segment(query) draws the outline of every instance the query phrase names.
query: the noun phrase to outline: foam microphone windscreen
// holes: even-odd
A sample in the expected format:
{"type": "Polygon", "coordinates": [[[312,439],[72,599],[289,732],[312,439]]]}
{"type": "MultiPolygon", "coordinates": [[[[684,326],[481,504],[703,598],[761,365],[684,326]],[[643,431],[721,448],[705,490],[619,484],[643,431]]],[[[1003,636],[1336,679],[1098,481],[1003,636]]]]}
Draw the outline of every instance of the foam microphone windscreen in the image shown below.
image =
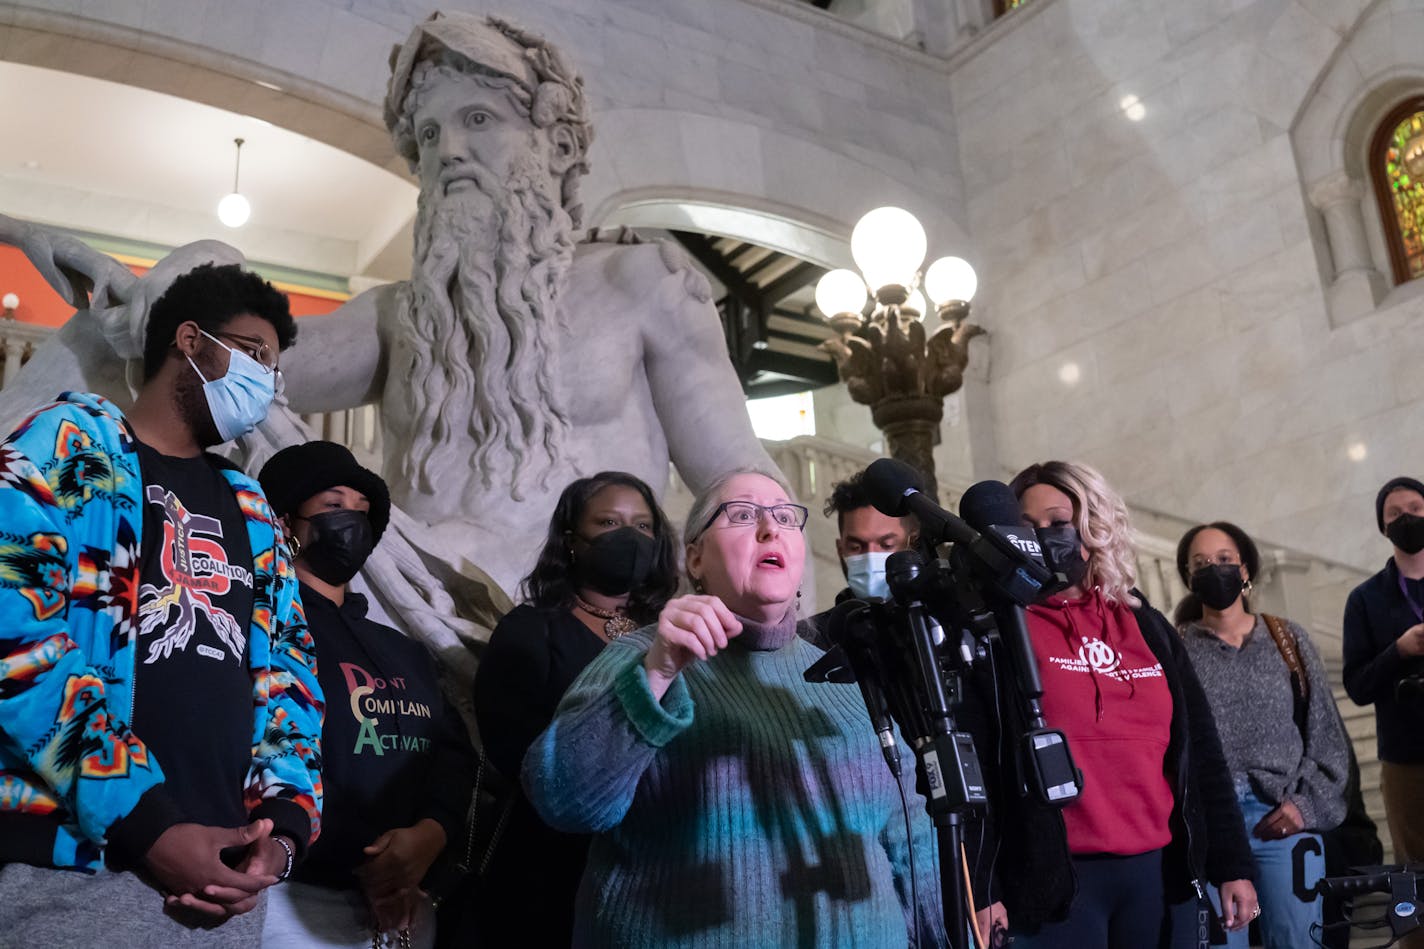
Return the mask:
{"type": "Polygon", "coordinates": [[[981,532],[991,526],[1011,527],[1021,525],[1023,521],[1021,506],[1010,488],[1001,481],[987,480],[972,485],[961,498],[959,509],[960,517],[972,527],[981,532]]]}
{"type": "Polygon", "coordinates": [[[891,458],[880,458],[870,464],[864,472],[862,483],[873,506],[884,515],[901,518],[909,513],[906,503],[906,491],[920,492],[922,483],[918,471],[907,463],[891,458]]]}

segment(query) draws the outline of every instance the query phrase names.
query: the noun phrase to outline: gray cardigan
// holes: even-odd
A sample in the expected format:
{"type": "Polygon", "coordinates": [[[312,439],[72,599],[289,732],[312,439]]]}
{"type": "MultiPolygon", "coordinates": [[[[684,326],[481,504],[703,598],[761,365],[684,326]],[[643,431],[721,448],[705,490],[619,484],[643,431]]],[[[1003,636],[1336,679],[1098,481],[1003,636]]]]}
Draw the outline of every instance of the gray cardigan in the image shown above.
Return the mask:
{"type": "Polygon", "coordinates": [[[1303,736],[1295,721],[1291,675],[1263,619],[1259,617],[1239,651],[1218,639],[1209,629],[1194,623],[1184,627],[1183,638],[1194,667],[1211,705],[1227,764],[1239,788],[1246,781],[1259,799],[1274,806],[1288,799],[1298,807],[1307,828],[1321,832],[1337,826],[1346,815],[1345,788],[1348,775],[1348,742],[1322,662],[1306,631],[1293,622],[1288,624],[1296,638],[1309,682],[1309,700],[1303,736]]]}

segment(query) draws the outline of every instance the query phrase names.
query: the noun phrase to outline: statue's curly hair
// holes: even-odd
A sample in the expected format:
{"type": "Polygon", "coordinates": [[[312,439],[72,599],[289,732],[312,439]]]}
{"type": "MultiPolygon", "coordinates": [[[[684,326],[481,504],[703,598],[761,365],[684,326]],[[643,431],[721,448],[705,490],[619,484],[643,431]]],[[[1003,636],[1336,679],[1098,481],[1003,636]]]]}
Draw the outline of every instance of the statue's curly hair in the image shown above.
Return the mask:
{"type": "Polygon", "coordinates": [[[484,18],[484,25],[504,36],[520,50],[522,60],[529,65],[537,85],[532,89],[509,76],[486,67],[453,48],[440,45],[423,54],[412,70],[407,92],[399,103],[388,103],[387,122],[397,150],[414,167],[418,160],[418,148],[412,119],[431,80],[439,76],[460,75],[474,77],[490,88],[504,89],[536,128],[558,130],[566,135],[576,157],[562,178],[561,201],[576,227],[581,225],[582,209],[578,199],[578,182],[588,170],[587,154],[594,135],[582,79],[557,49],[542,37],[494,16],[484,18]]]}

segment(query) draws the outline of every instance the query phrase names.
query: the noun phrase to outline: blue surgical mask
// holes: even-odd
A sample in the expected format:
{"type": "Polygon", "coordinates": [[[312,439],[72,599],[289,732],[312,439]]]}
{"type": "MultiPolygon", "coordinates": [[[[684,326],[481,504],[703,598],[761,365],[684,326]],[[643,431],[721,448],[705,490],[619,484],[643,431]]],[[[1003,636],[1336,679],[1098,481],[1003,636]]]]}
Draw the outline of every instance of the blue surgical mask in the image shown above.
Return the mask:
{"type": "Polygon", "coordinates": [[[229,352],[230,358],[227,372],[222,378],[207,380],[189,356],[188,361],[203,382],[204,395],[213,421],[222,440],[229,441],[251,432],[266,416],[276,393],[276,371],[265,367],[246,353],[227,346],[206,331],[200,332],[229,352]]]}
{"type": "Polygon", "coordinates": [[[849,555],[844,558],[848,584],[853,594],[860,599],[874,599],[888,600],[891,596],[886,576],[886,563],[892,552],[882,551],[849,555]]]}

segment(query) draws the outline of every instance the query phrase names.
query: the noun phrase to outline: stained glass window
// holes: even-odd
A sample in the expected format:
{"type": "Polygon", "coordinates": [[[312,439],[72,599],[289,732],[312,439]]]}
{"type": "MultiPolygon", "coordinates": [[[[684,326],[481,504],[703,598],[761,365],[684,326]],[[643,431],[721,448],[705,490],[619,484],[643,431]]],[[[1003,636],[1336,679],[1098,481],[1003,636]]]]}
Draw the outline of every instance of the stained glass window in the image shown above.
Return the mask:
{"type": "Polygon", "coordinates": [[[1391,255],[1395,281],[1399,284],[1424,275],[1424,100],[1416,99],[1401,105],[1388,115],[1377,133],[1372,154],[1374,182],[1391,255]]]}

